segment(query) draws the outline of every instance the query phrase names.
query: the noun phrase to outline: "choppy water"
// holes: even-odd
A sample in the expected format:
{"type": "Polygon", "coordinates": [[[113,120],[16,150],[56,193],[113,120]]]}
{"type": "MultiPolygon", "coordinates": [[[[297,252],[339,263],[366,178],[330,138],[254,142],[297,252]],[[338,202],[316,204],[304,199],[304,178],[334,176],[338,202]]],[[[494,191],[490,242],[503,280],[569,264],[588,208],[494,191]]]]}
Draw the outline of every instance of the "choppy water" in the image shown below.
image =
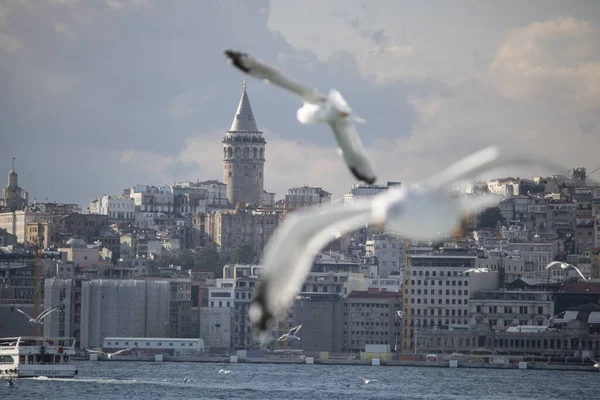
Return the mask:
{"type": "Polygon", "coordinates": [[[429,368],[405,367],[294,365],[122,362],[87,362],[77,362],[79,374],[75,379],[60,379],[38,378],[16,380],[14,389],[7,387],[5,381],[0,381],[0,399],[145,399],[311,399],[426,399],[445,400],[468,399],[492,400],[505,399],[538,399],[585,400],[600,399],[600,374],[587,372],[429,368]],[[365,386],[360,376],[379,380],[365,386]],[[217,374],[220,368],[231,370],[230,374],[217,374]],[[184,383],[184,377],[193,377],[196,382],[184,383]]]}

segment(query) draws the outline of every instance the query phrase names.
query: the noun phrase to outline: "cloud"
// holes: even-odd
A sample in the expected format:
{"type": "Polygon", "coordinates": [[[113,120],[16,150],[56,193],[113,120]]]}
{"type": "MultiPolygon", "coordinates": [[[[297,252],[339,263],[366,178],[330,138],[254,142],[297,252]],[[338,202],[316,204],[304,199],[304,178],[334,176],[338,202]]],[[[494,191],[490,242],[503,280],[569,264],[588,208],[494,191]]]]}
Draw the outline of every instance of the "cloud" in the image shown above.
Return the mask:
{"type": "Polygon", "coordinates": [[[491,75],[499,91],[506,96],[522,101],[531,102],[555,102],[563,106],[590,109],[600,107],[600,45],[600,29],[589,22],[569,17],[557,17],[541,22],[537,22],[511,31],[498,50],[490,68],[491,75]]]}
{"type": "Polygon", "coordinates": [[[387,47],[377,46],[368,50],[358,57],[359,70],[366,76],[373,78],[377,84],[382,85],[414,78],[412,68],[407,68],[407,65],[413,62],[412,58],[416,55],[413,46],[406,46],[392,45],[387,47]]]}
{"type": "MultiPolygon", "coordinates": [[[[252,3],[229,1],[180,1],[177,8],[166,2],[110,0],[114,3],[65,1],[51,2],[4,2],[0,8],[0,87],[0,119],[3,123],[0,163],[8,170],[12,156],[16,156],[20,182],[32,195],[85,203],[102,193],[116,193],[136,183],[160,184],[189,179],[222,179],[221,139],[231,122],[241,94],[243,74],[226,64],[221,50],[230,47],[248,52],[322,92],[337,88],[357,113],[368,121],[358,127],[362,140],[378,166],[383,184],[386,180],[414,181],[487,144],[500,144],[523,151],[558,159],[568,165],[594,167],[600,124],[598,113],[597,50],[598,5],[530,1],[499,10],[484,3],[460,9],[450,4],[417,3],[407,6],[391,0],[381,0],[376,8],[354,1],[306,2],[260,0],[252,3]]],[[[336,153],[334,137],[326,126],[303,126],[294,117],[301,102],[293,95],[248,77],[248,91],[255,117],[267,140],[265,188],[281,198],[289,187],[305,184],[323,187],[339,198],[355,182],[336,153]]]]}

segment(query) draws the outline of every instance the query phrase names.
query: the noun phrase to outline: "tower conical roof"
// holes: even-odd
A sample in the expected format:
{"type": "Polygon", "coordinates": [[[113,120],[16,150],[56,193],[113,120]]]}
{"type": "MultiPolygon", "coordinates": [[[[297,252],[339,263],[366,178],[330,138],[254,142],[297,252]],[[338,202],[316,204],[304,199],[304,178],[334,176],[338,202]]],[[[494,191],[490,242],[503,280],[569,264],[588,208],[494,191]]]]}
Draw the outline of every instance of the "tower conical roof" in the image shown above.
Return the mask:
{"type": "Polygon", "coordinates": [[[246,84],[244,79],[244,86],[241,98],[233,121],[230,130],[231,131],[259,132],[254,117],[248,96],[246,90],[246,84]]]}

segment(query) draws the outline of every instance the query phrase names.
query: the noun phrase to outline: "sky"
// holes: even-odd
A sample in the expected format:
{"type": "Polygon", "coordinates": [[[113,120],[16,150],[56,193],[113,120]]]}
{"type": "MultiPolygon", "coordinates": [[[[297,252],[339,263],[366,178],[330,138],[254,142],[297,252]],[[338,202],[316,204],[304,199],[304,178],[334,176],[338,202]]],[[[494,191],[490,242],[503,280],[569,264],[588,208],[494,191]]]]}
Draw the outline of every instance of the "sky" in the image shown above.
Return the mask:
{"type": "MultiPolygon", "coordinates": [[[[146,0],[3,0],[0,5],[0,173],[8,173],[14,156],[20,184],[32,199],[89,204],[90,198],[117,193],[136,184],[166,184],[187,180],[223,179],[221,141],[230,126],[242,92],[243,74],[225,62],[224,48],[245,51],[324,93],[336,87],[357,114],[368,121],[358,127],[363,143],[376,165],[380,184],[389,181],[416,182],[459,158],[488,145],[497,145],[557,161],[567,169],[550,173],[567,173],[569,168],[582,166],[591,171],[600,165],[600,2],[594,0],[571,2],[556,0],[503,1],[473,0],[423,1],[349,0],[160,1],[146,0]]],[[[301,104],[293,95],[248,77],[247,89],[258,126],[267,140],[264,188],[282,198],[290,187],[304,185],[319,186],[340,198],[355,181],[335,151],[335,140],[326,126],[300,124],[294,115],[301,104]]],[[[545,172],[520,170],[511,174],[545,172]]]]}

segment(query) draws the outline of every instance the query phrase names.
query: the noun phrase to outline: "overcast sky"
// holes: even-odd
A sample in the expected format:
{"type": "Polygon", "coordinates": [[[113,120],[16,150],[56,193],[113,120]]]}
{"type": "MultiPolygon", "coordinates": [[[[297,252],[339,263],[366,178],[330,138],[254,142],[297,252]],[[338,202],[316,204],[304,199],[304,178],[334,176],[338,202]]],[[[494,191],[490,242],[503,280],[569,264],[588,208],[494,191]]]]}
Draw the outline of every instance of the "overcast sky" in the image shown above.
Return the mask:
{"type": "MultiPolygon", "coordinates": [[[[141,183],[160,184],[193,179],[222,179],[221,140],[232,121],[241,94],[243,75],[226,63],[221,50],[228,48],[244,50],[324,92],[336,87],[367,124],[358,126],[363,141],[376,163],[381,180],[412,181],[488,144],[497,144],[553,158],[569,167],[584,166],[590,171],[600,164],[600,1],[495,1],[479,0],[414,2],[333,0],[173,1],[131,0],[84,1],[70,0],[3,0],[0,5],[0,173],[7,173],[14,155],[20,184],[34,198],[88,204],[91,197],[121,193],[122,189],[141,183]]],[[[335,151],[334,139],[325,126],[303,126],[295,118],[298,99],[249,77],[247,90],[257,122],[267,141],[265,187],[281,198],[289,187],[305,184],[322,187],[340,198],[354,181],[335,151]]]]}

